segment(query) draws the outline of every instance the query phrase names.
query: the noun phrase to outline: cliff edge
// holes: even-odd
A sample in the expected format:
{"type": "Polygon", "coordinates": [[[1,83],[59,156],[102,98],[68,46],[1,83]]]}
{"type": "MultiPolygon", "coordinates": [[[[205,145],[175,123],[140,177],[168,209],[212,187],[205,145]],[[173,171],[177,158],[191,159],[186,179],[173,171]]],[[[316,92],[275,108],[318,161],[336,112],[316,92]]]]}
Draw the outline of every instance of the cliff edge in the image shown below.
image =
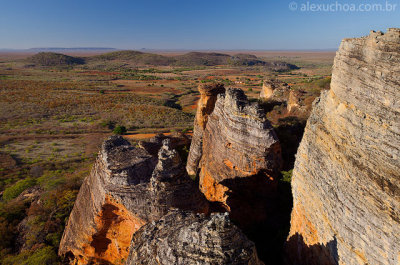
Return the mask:
{"type": "Polygon", "coordinates": [[[331,89],[322,93],[319,99],[314,102],[312,113],[308,121],[302,141],[298,150],[292,180],[294,203],[291,219],[291,229],[287,244],[288,264],[349,264],[375,264],[388,265],[400,264],[400,73],[400,29],[389,29],[385,34],[381,32],[372,32],[367,37],[343,40],[335,58],[332,77],[331,89]]]}

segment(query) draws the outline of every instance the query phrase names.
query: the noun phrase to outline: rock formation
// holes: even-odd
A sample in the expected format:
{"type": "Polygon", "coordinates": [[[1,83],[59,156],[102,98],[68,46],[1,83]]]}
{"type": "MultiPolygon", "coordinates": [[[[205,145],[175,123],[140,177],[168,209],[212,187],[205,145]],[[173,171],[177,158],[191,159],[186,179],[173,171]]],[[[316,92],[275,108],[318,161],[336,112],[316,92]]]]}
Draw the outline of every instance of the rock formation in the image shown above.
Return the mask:
{"type": "Polygon", "coordinates": [[[291,220],[291,226],[287,251],[289,264],[346,264],[350,265],[365,264],[395,265],[400,263],[400,89],[400,29],[390,29],[384,34],[380,32],[372,32],[367,37],[343,40],[335,58],[330,92],[325,90],[314,104],[312,113],[308,121],[303,139],[298,150],[292,181],[294,203],[291,220]]]}
{"type": "Polygon", "coordinates": [[[290,90],[290,86],[286,83],[276,80],[270,79],[268,79],[263,82],[262,88],[260,94],[260,98],[265,100],[286,101],[289,95],[290,90]]]}
{"type": "Polygon", "coordinates": [[[304,97],[305,91],[299,90],[290,90],[287,102],[287,108],[288,112],[293,112],[295,109],[302,110],[302,107],[304,107],[304,103],[303,105],[302,100],[304,97]]]}
{"type": "Polygon", "coordinates": [[[234,225],[230,221],[227,214],[215,213],[208,217],[202,214],[195,214],[176,210],[169,213],[156,222],[149,223],[140,229],[133,237],[129,256],[126,263],[128,265],[144,264],[153,265],[159,264],[164,265],[174,264],[178,265],[197,264],[203,264],[226,265],[224,264],[239,265],[245,264],[252,265],[264,264],[258,259],[254,243],[248,240],[246,236],[234,225]]]}
{"type": "Polygon", "coordinates": [[[196,175],[197,173],[199,162],[202,155],[202,146],[203,134],[208,120],[208,116],[211,114],[214,109],[215,103],[217,99],[217,95],[226,91],[223,84],[202,84],[199,86],[200,98],[198,104],[194,125],[193,136],[192,140],[186,168],[189,175],[196,175]]]}
{"type": "MultiPolygon", "coordinates": [[[[276,176],[281,164],[281,155],[280,145],[271,125],[266,118],[265,112],[256,102],[250,103],[242,90],[229,88],[224,92],[215,88],[207,87],[208,91],[215,91],[210,99],[203,93],[199,105],[199,110],[196,117],[195,130],[189,156],[188,168],[190,172],[199,172],[200,189],[209,201],[218,203],[226,210],[231,212],[231,217],[243,226],[263,220],[267,217],[267,210],[270,206],[268,201],[276,195],[276,176]],[[203,101],[212,102],[208,108],[204,107],[203,101]],[[194,161],[200,161],[197,163],[190,163],[194,161]]],[[[200,92],[205,88],[200,87],[200,92]]]]}
{"type": "Polygon", "coordinates": [[[202,194],[198,191],[197,184],[189,178],[181,161],[176,151],[172,149],[170,139],[164,139],[161,144],[162,137],[157,137],[148,143],[141,143],[139,147],[132,147],[129,142],[118,136],[111,136],[103,145],[91,173],[85,180],[81,188],[69,219],[60,244],[59,253],[72,263],[79,264],[109,264],[107,263],[118,264],[127,257],[132,236],[140,227],[149,222],[157,220],[167,213],[170,208],[177,208],[199,212],[208,212],[208,204],[202,194]]]}

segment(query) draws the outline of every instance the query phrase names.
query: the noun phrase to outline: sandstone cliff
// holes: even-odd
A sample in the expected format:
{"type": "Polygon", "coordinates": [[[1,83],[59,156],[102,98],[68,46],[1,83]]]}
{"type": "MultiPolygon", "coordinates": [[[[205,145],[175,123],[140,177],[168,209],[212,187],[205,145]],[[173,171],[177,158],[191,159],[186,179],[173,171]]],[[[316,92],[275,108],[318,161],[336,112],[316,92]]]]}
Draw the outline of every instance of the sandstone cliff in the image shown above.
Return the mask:
{"type": "Polygon", "coordinates": [[[200,98],[198,104],[194,126],[193,136],[187,162],[186,168],[189,175],[196,175],[197,173],[199,162],[201,158],[202,154],[203,134],[208,120],[208,116],[211,114],[214,109],[215,103],[217,99],[217,95],[224,92],[226,90],[222,84],[214,84],[210,85],[206,84],[202,84],[199,86],[200,98]]]}
{"type": "Polygon", "coordinates": [[[264,264],[258,259],[254,243],[248,240],[246,236],[234,225],[230,221],[226,214],[212,214],[208,217],[175,210],[169,213],[156,222],[150,223],[143,227],[135,234],[133,238],[129,257],[126,263],[128,265],[144,264],[153,265],[163,264],[167,265],[172,264],[180,265],[195,264],[209,264],[222,265],[226,264],[237,265],[247,264],[248,265],[259,265],[264,264]]]}
{"type": "Polygon", "coordinates": [[[294,204],[291,220],[291,228],[288,245],[288,264],[346,264],[350,265],[363,264],[380,264],[391,265],[400,264],[400,81],[400,29],[389,29],[387,33],[373,32],[367,37],[343,40],[335,59],[330,91],[325,91],[315,103],[298,151],[292,181],[294,204]]]}
{"type": "MultiPolygon", "coordinates": [[[[219,91],[213,94],[213,103],[207,110],[207,119],[203,119],[203,112],[199,111],[196,116],[195,131],[201,130],[201,133],[195,133],[190,151],[188,165],[191,172],[199,172],[199,179],[200,189],[209,201],[213,202],[231,213],[230,216],[244,228],[265,221],[271,214],[276,194],[276,177],[281,165],[281,154],[280,145],[271,125],[266,118],[265,111],[255,102],[251,104],[242,90],[229,88],[225,92],[219,91]],[[204,121],[200,130],[198,120],[204,121]],[[192,161],[200,161],[197,163],[189,164],[192,161]]],[[[198,109],[202,109],[201,102],[198,109]]],[[[200,92],[204,88],[200,87],[200,92]]]]}
{"type": "Polygon", "coordinates": [[[204,197],[198,190],[196,183],[189,178],[177,153],[171,146],[170,139],[154,138],[150,143],[142,143],[139,148],[131,146],[129,142],[120,137],[112,136],[104,143],[90,175],[85,180],[79,193],[60,244],[59,253],[72,263],[81,264],[119,264],[127,257],[132,236],[140,227],[149,222],[157,220],[167,213],[170,208],[177,208],[199,212],[208,212],[208,205],[204,197]]]}

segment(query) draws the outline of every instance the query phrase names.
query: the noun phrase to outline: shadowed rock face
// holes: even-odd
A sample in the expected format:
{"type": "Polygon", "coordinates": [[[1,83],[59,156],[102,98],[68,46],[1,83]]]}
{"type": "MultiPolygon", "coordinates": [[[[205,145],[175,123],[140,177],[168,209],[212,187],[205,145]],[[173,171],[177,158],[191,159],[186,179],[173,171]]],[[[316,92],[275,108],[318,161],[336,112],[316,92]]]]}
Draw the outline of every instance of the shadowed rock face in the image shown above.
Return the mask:
{"type": "MultiPolygon", "coordinates": [[[[221,89],[214,89],[213,104],[206,108],[200,103],[195,122],[195,132],[189,156],[190,160],[187,167],[189,172],[199,172],[200,189],[209,201],[219,204],[223,209],[231,212],[231,217],[245,227],[245,226],[264,221],[270,213],[272,202],[276,195],[276,176],[281,164],[281,152],[279,142],[270,124],[266,118],[264,110],[256,103],[250,103],[242,90],[229,88],[225,92],[221,89]],[[190,161],[199,161],[198,165],[190,161]],[[208,111],[200,111],[204,108],[208,111]],[[206,119],[203,114],[207,113],[206,119]],[[196,131],[201,131],[198,135],[196,131]]],[[[204,88],[200,87],[200,92],[204,88]]]]}
{"type": "Polygon", "coordinates": [[[66,257],[71,263],[84,264],[118,264],[128,256],[128,251],[132,236],[140,227],[149,222],[157,220],[167,213],[170,208],[180,208],[184,210],[192,210],[196,212],[208,212],[208,205],[204,197],[198,190],[196,183],[189,178],[179,156],[172,147],[169,139],[156,138],[149,143],[141,145],[146,148],[136,148],[121,137],[114,136],[105,141],[90,175],[85,180],[79,193],[60,244],[59,254],[66,257]],[[159,149],[158,154],[155,156],[148,152],[159,149]]]}
{"type": "Polygon", "coordinates": [[[133,237],[129,256],[126,263],[127,265],[146,264],[152,265],[163,264],[174,264],[178,265],[197,264],[206,264],[223,265],[225,264],[238,265],[246,264],[251,265],[259,265],[264,264],[258,260],[256,250],[253,242],[249,241],[245,235],[234,225],[230,221],[226,214],[217,213],[207,217],[204,215],[195,214],[176,210],[169,213],[159,220],[148,224],[141,228],[133,237]]]}
{"type": "Polygon", "coordinates": [[[400,101],[400,29],[389,29],[387,33],[373,32],[367,37],[343,40],[335,59],[330,91],[323,92],[320,99],[316,100],[298,151],[292,181],[292,188],[294,201],[288,247],[288,264],[295,264],[400,264],[400,101]]]}

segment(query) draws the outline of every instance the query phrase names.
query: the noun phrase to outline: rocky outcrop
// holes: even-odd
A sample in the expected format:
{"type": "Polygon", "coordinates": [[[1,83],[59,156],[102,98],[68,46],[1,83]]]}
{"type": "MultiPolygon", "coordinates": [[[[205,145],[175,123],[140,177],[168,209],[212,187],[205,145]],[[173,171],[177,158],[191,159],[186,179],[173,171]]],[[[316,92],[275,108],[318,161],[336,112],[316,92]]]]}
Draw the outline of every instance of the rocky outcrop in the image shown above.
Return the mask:
{"type": "Polygon", "coordinates": [[[305,105],[302,101],[303,101],[305,93],[305,91],[299,90],[290,90],[287,102],[287,108],[288,112],[292,112],[296,109],[301,111],[304,109],[305,105]]]}
{"type": "Polygon", "coordinates": [[[330,91],[324,91],[319,99],[315,101],[312,113],[308,121],[303,139],[298,150],[292,181],[294,203],[291,220],[291,227],[287,251],[289,264],[352,264],[373,264],[388,265],[400,264],[400,102],[400,29],[389,29],[387,33],[373,32],[367,37],[343,40],[335,59],[330,91]]]}
{"type": "MultiPolygon", "coordinates": [[[[280,145],[271,125],[266,118],[265,112],[256,102],[250,103],[242,90],[229,88],[223,93],[219,93],[216,97],[215,103],[207,111],[207,120],[202,119],[204,112],[198,111],[196,119],[196,129],[200,128],[198,119],[203,120],[201,134],[194,134],[189,158],[194,157],[199,161],[198,168],[192,167],[193,172],[199,171],[200,189],[209,201],[219,204],[223,208],[231,213],[232,218],[245,226],[265,220],[270,209],[271,200],[276,194],[276,176],[281,164],[281,155],[280,145]],[[199,148],[197,141],[202,143],[199,148]]],[[[199,104],[199,109],[203,105],[199,104]]]]}
{"type": "Polygon", "coordinates": [[[157,220],[167,213],[170,208],[177,208],[199,212],[208,212],[208,205],[202,194],[198,191],[197,184],[189,178],[177,153],[171,146],[170,140],[157,137],[148,143],[142,143],[135,147],[121,137],[114,136],[105,141],[90,174],[85,180],[80,190],[60,244],[59,253],[72,263],[77,264],[118,264],[127,257],[132,235],[146,223],[157,220]]]}
{"type": "Polygon", "coordinates": [[[271,100],[278,101],[282,102],[287,101],[291,87],[286,83],[276,80],[272,79],[268,79],[263,82],[262,88],[260,94],[260,98],[264,100],[271,100]]]}
{"type": "MultiPolygon", "coordinates": [[[[291,116],[295,116],[307,119],[306,118],[309,116],[312,101],[315,97],[307,95],[306,91],[299,89],[293,88],[288,84],[284,82],[278,80],[272,79],[266,79],[263,84],[260,94],[260,98],[268,107],[268,111],[272,113],[275,118],[283,118],[291,116]],[[275,112],[275,106],[279,106],[275,112]]],[[[274,118],[269,117],[271,121],[276,123],[274,118]]]]}
{"type": "Polygon", "coordinates": [[[197,173],[199,162],[201,158],[202,154],[202,146],[203,134],[208,120],[208,116],[211,114],[214,109],[215,103],[217,99],[217,95],[225,91],[223,84],[202,84],[199,86],[200,98],[198,104],[194,126],[193,135],[187,162],[186,168],[189,175],[196,175],[197,173]]]}
{"type": "Polygon", "coordinates": [[[148,224],[141,228],[133,237],[129,256],[126,263],[127,265],[146,264],[152,265],[161,264],[174,264],[178,265],[195,264],[204,264],[223,265],[225,264],[238,265],[246,264],[251,265],[259,265],[264,264],[258,259],[254,243],[247,239],[247,237],[234,225],[230,221],[227,214],[215,213],[208,217],[201,215],[176,210],[169,213],[159,220],[148,224]]]}

